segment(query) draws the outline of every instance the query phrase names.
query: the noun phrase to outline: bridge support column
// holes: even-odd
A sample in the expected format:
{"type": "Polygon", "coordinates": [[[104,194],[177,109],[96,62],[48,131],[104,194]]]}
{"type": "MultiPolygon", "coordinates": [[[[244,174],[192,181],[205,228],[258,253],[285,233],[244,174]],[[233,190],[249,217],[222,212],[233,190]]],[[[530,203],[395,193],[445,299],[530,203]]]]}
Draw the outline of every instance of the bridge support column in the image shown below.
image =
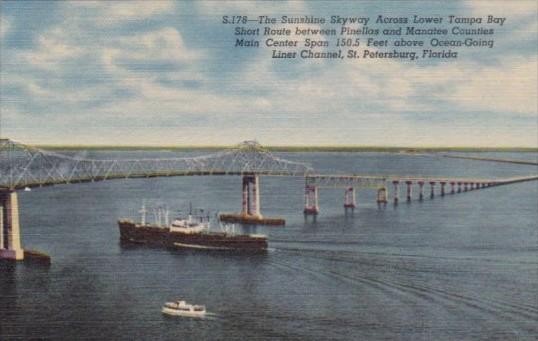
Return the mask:
{"type": "Polygon", "coordinates": [[[249,185],[247,180],[244,176],[242,179],[242,209],[241,213],[244,215],[248,214],[249,196],[249,185]]]}
{"type": "Polygon", "coordinates": [[[261,217],[260,208],[259,176],[254,175],[244,175],[242,181],[242,215],[245,215],[257,217],[261,217]]]}
{"type": "Polygon", "coordinates": [[[441,188],[441,196],[445,196],[445,188],[446,182],[440,182],[441,188]]]}
{"type": "Polygon", "coordinates": [[[420,180],[422,181],[418,181],[419,189],[419,200],[421,200],[422,202],[424,195],[424,181],[420,180]]]}
{"type": "Polygon", "coordinates": [[[0,196],[0,258],[15,260],[24,260],[24,252],[21,246],[18,201],[17,193],[14,191],[1,191],[0,196]]]}
{"type": "Polygon", "coordinates": [[[406,197],[408,202],[411,201],[412,197],[412,181],[406,181],[407,190],[406,193],[406,197]]]}
{"type": "Polygon", "coordinates": [[[305,185],[305,202],[304,211],[303,211],[305,215],[317,215],[319,212],[318,194],[318,190],[317,186],[313,185],[305,185]]]}
{"type": "Polygon", "coordinates": [[[260,211],[260,202],[259,181],[259,177],[254,175],[253,180],[252,194],[253,196],[251,214],[257,216],[261,216],[260,211]]]}
{"type": "Polygon", "coordinates": [[[455,194],[455,182],[451,181],[450,184],[451,187],[450,194],[455,194]]]}
{"type": "Polygon", "coordinates": [[[399,200],[399,182],[398,180],[394,180],[393,182],[393,186],[394,190],[393,195],[394,204],[397,205],[399,200]]]}
{"type": "Polygon", "coordinates": [[[386,205],[387,203],[387,198],[388,196],[386,187],[383,187],[378,189],[377,197],[377,201],[378,205],[382,204],[386,205]]]}
{"type": "Polygon", "coordinates": [[[349,187],[349,188],[345,190],[344,197],[344,207],[346,210],[349,209],[353,210],[356,206],[356,198],[355,191],[354,187],[349,187]]]}
{"type": "Polygon", "coordinates": [[[463,191],[466,192],[468,191],[468,183],[466,182],[464,182],[463,185],[464,186],[463,191]]]}
{"type": "Polygon", "coordinates": [[[430,198],[434,198],[435,194],[434,190],[435,186],[436,183],[433,181],[429,182],[430,184],[430,198]]]}

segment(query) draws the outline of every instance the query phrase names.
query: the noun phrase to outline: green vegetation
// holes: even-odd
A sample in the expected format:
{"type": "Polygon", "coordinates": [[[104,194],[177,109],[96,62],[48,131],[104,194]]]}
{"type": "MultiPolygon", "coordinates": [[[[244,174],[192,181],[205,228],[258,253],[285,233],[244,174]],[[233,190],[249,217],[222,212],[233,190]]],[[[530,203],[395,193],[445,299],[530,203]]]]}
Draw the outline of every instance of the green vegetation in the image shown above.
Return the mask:
{"type": "MultiPolygon", "coordinates": [[[[270,151],[285,152],[373,152],[412,153],[443,152],[538,152],[538,148],[530,147],[409,147],[387,146],[264,146],[263,148],[270,151]]],[[[235,147],[230,145],[216,146],[133,146],[94,145],[37,145],[38,148],[50,150],[107,150],[130,151],[157,150],[188,151],[215,151],[235,147]]]]}

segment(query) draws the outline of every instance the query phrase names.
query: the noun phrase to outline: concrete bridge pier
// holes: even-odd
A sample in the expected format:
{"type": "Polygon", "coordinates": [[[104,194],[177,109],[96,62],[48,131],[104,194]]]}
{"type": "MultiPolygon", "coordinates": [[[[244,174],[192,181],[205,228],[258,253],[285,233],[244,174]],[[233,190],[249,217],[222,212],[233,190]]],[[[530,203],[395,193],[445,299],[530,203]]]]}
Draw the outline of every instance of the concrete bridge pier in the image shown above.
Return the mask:
{"type": "Polygon", "coordinates": [[[393,200],[395,205],[397,205],[399,200],[399,181],[397,180],[395,180],[391,183],[393,183],[394,192],[393,193],[393,200]]]}
{"type": "Polygon", "coordinates": [[[24,251],[21,246],[19,217],[18,198],[16,191],[0,191],[0,258],[15,260],[24,260],[24,251]]]}
{"type": "Polygon", "coordinates": [[[430,198],[434,198],[435,194],[434,192],[435,184],[437,184],[433,181],[431,181],[430,183],[429,181],[430,187],[430,198]]]}
{"type": "Polygon", "coordinates": [[[345,190],[344,195],[344,207],[347,213],[347,209],[351,209],[353,211],[356,206],[356,196],[355,189],[354,187],[350,187],[345,190]]]}
{"type": "Polygon", "coordinates": [[[219,215],[219,220],[225,222],[256,225],[285,225],[285,220],[281,218],[270,218],[262,216],[260,203],[259,176],[253,173],[242,174],[242,208],[240,213],[224,213],[219,215]]]}
{"type": "Polygon", "coordinates": [[[407,190],[406,191],[406,198],[408,202],[410,202],[412,198],[412,181],[406,181],[407,190]]]}
{"type": "Polygon", "coordinates": [[[457,189],[457,193],[461,193],[462,191],[462,182],[457,182],[458,187],[457,189]]]}
{"type": "Polygon", "coordinates": [[[246,216],[250,216],[258,218],[261,218],[260,207],[259,177],[256,175],[244,175],[243,177],[242,188],[243,192],[242,193],[243,200],[242,201],[242,210],[241,214],[246,216]]]}
{"type": "Polygon", "coordinates": [[[455,194],[455,182],[451,181],[450,184],[451,187],[450,194],[455,194]]]}
{"type": "Polygon", "coordinates": [[[259,177],[257,176],[252,177],[254,178],[252,190],[253,199],[252,202],[252,206],[250,212],[252,215],[256,216],[261,217],[260,206],[260,200],[259,181],[259,177]]]}
{"type": "Polygon", "coordinates": [[[378,207],[380,205],[384,205],[384,207],[387,203],[387,199],[388,195],[386,187],[383,187],[378,189],[377,198],[378,207]]]}
{"type": "Polygon", "coordinates": [[[464,182],[463,185],[464,186],[463,191],[466,192],[468,191],[468,183],[466,182],[464,182]]]}
{"type": "Polygon", "coordinates": [[[248,214],[249,198],[250,200],[249,193],[249,185],[247,180],[246,180],[244,176],[242,179],[242,208],[241,213],[244,215],[248,214]]]}
{"type": "Polygon", "coordinates": [[[424,197],[424,181],[418,181],[419,189],[419,200],[422,201],[424,197]]]}
{"type": "Polygon", "coordinates": [[[445,188],[446,182],[442,181],[441,183],[440,181],[441,189],[441,193],[440,191],[441,196],[445,196],[445,188]]]}
{"type": "Polygon", "coordinates": [[[303,211],[305,215],[317,215],[319,212],[319,198],[318,187],[313,185],[306,185],[305,188],[305,202],[304,211],[303,211]]]}

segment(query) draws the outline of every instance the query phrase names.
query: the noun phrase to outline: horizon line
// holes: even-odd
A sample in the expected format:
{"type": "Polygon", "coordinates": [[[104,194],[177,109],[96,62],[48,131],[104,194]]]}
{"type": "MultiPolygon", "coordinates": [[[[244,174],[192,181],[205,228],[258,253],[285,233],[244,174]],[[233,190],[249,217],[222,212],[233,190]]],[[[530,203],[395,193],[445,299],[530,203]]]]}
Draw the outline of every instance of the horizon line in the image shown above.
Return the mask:
{"type": "MultiPolygon", "coordinates": [[[[438,146],[433,145],[417,146],[379,145],[261,145],[262,148],[273,151],[431,151],[477,151],[481,152],[496,151],[538,152],[538,146],[494,146],[490,147],[474,146],[438,146]]],[[[211,144],[203,145],[141,145],[119,144],[31,144],[32,146],[43,149],[118,149],[133,150],[168,149],[185,150],[189,149],[212,150],[228,149],[237,147],[240,144],[232,144],[215,145],[211,144]]]]}

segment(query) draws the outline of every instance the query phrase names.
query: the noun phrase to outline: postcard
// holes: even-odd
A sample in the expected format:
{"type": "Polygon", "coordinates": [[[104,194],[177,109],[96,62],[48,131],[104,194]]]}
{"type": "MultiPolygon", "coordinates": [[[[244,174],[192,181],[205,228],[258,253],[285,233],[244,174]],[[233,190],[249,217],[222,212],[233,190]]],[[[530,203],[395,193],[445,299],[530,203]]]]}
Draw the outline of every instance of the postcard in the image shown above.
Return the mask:
{"type": "Polygon", "coordinates": [[[450,1],[358,0],[220,1],[212,0],[16,1],[0,1],[0,340],[95,340],[529,340],[538,338],[538,100],[538,4],[530,0],[497,1],[463,0],[450,1]]]}

